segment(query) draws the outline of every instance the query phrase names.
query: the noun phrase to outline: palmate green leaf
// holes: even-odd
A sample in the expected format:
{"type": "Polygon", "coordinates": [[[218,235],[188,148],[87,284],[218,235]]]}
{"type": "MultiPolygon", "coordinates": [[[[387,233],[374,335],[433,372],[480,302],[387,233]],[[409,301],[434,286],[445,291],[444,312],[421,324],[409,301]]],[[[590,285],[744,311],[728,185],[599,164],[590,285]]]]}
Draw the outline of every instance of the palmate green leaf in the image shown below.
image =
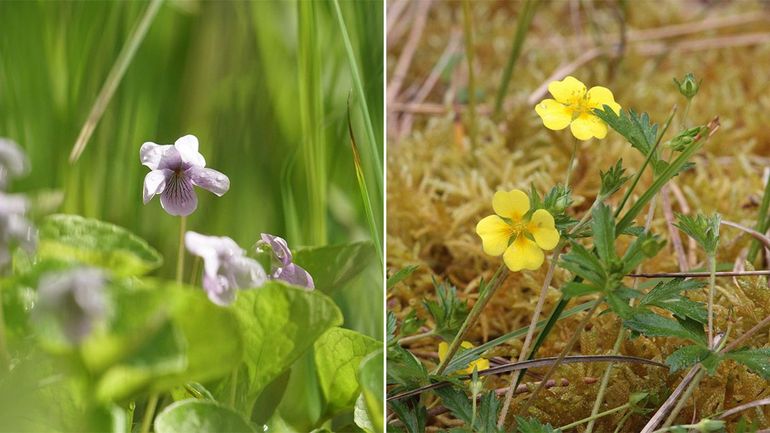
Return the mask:
{"type": "Polygon", "coordinates": [[[614,244],[616,236],[615,233],[615,223],[610,208],[603,204],[598,204],[592,208],[592,230],[594,238],[594,245],[600,260],[606,264],[613,262],[617,257],[614,244]]]}
{"type": "Polygon", "coordinates": [[[623,184],[629,180],[633,176],[625,176],[626,172],[622,165],[622,159],[619,159],[614,166],[610,167],[606,172],[600,171],[601,185],[599,195],[602,197],[608,197],[618,191],[623,184]]]}
{"type": "Polygon", "coordinates": [[[685,346],[678,349],[666,358],[665,363],[669,366],[672,373],[681,370],[686,369],[706,359],[711,353],[706,347],[697,345],[691,345],[689,346],[685,346]]]}
{"type": "Polygon", "coordinates": [[[707,311],[703,305],[684,297],[681,292],[700,288],[704,287],[705,283],[694,280],[685,280],[678,278],[660,282],[646,294],[640,298],[639,304],[639,308],[645,308],[653,306],[665,309],[671,312],[676,316],[683,319],[689,318],[700,323],[706,323],[707,319],[707,311]]]}
{"type": "Polygon", "coordinates": [[[688,215],[678,214],[676,226],[692,238],[709,254],[714,254],[716,250],[719,239],[719,230],[721,217],[717,212],[709,216],[698,214],[694,217],[688,215]]]}
{"type": "Polygon", "coordinates": [[[605,287],[607,279],[607,274],[602,264],[596,256],[590,252],[581,244],[575,241],[571,241],[571,248],[570,252],[562,256],[560,266],[564,268],[601,289],[605,287]]]}
{"type": "Polygon", "coordinates": [[[42,259],[52,259],[78,262],[89,265],[108,269],[118,276],[132,276],[145,274],[159,267],[162,263],[162,258],[158,252],[142,239],[123,228],[104,222],[75,215],[56,214],[46,217],[39,226],[39,235],[38,256],[42,259]]]}
{"type": "Polygon", "coordinates": [[[665,241],[661,240],[658,236],[647,231],[643,231],[635,235],[636,239],[629,245],[621,260],[622,268],[618,274],[624,275],[633,271],[643,260],[654,257],[665,245],[665,241]]]}
{"type": "Polygon", "coordinates": [[[549,424],[543,424],[535,418],[527,418],[516,416],[517,433],[560,433],[560,430],[554,428],[549,424]]]}
{"type": "Polygon", "coordinates": [[[314,344],[314,351],[316,370],[326,403],[325,411],[328,416],[332,416],[344,410],[352,409],[360,392],[360,387],[357,377],[357,371],[362,360],[365,356],[382,347],[382,343],[374,339],[354,331],[342,328],[335,327],[327,330],[314,344]]]}
{"type": "Polygon", "coordinates": [[[383,397],[385,392],[382,379],[385,368],[384,350],[380,349],[368,355],[361,361],[358,373],[358,380],[361,385],[363,398],[368,416],[375,432],[382,432],[384,428],[383,397]]]}
{"type": "Polygon", "coordinates": [[[420,267],[417,265],[411,265],[397,271],[387,279],[387,289],[390,289],[400,282],[407,278],[416,271],[420,267]]]}
{"type": "Polygon", "coordinates": [[[643,156],[648,156],[657,140],[657,133],[658,125],[651,123],[647,112],[640,115],[632,110],[621,109],[620,114],[616,114],[612,109],[605,105],[602,110],[594,109],[594,114],[603,120],[613,129],[620,134],[636,149],[641,152],[643,156]]]}
{"type": "Polygon", "coordinates": [[[766,380],[770,380],[770,348],[762,348],[758,349],[741,349],[730,352],[724,355],[724,358],[733,360],[746,366],[755,373],[762,377],[766,380]]]}
{"type": "Polygon", "coordinates": [[[308,271],[313,278],[316,288],[326,293],[331,293],[344,286],[368,267],[377,256],[376,251],[370,241],[318,247],[310,247],[298,249],[293,255],[294,262],[308,271]]]}
{"type": "Polygon", "coordinates": [[[705,345],[705,336],[701,327],[699,332],[691,326],[687,326],[683,322],[672,320],[650,312],[643,312],[634,315],[631,319],[624,321],[624,325],[630,329],[650,337],[660,336],[681,338],[705,345]]]}
{"type": "Polygon", "coordinates": [[[469,428],[474,421],[473,416],[473,409],[471,401],[464,391],[456,387],[444,387],[435,390],[436,394],[441,398],[443,405],[449,409],[455,417],[465,422],[467,430],[480,433],[498,433],[503,431],[497,428],[497,418],[499,407],[499,401],[496,397],[494,392],[489,392],[483,395],[478,403],[475,421],[473,428],[469,428]]]}
{"type": "Polygon", "coordinates": [[[342,324],[343,319],[340,311],[331,299],[318,291],[309,291],[275,282],[269,282],[259,289],[241,291],[232,307],[239,321],[244,343],[244,358],[247,368],[247,379],[249,383],[247,394],[248,399],[256,398],[262,389],[286,370],[328,329],[342,324]]]}
{"type": "Polygon", "coordinates": [[[154,422],[154,432],[159,433],[187,433],[191,432],[202,433],[256,433],[255,429],[241,415],[229,408],[213,401],[190,399],[173,403],[158,414],[154,422]]]}
{"type": "Polygon", "coordinates": [[[388,346],[388,353],[387,357],[388,361],[387,380],[389,384],[398,384],[404,387],[416,387],[427,382],[428,378],[428,373],[423,364],[410,352],[396,344],[388,346]]]}
{"type": "Polygon", "coordinates": [[[436,289],[438,299],[435,301],[431,300],[427,300],[423,302],[430,315],[432,316],[435,323],[434,332],[449,341],[456,335],[469,312],[467,303],[459,299],[456,295],[456,288],[445,283],[437,283],[434,279],[434,286],[436,289]]]}
{"type": "Polygon", "coordinates": [[[427,410],[423,404],[415,404],[409,401],[401,401],[395,400],[388,403],[390,407],[404,425],[404,428],[407,433],[424,433],[427,415],[427,410]]]}

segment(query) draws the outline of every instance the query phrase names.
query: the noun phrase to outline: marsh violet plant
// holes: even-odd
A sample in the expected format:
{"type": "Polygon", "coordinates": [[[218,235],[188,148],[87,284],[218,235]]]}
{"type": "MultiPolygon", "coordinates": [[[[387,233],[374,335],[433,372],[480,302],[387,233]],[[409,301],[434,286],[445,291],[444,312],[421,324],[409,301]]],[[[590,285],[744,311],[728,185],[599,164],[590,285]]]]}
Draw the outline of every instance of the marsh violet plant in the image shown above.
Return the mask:
{"type": "Polygon", "coordinates": [[[205,158],[198,152],[199,144],[198,139],[192,135],[185,135],[177,140],[173,145],[161,145],[151,142],[147,142],[142,145],[140,151],[141,163],[152,170],[146,176],[144,181],[143,200],[146,205],[156,195],[160,195],[161,206],[167,213],[177,216],[187,216],[196,210],[198,201],[194,189],[194,185],[221,196],[228,191],[230,184],[229,178],[221,172],[205,167],[206,163],[205,158]]]}
{"type": "Polygon", "coordinates": [[[246,252],[241,248],[229,237],[206,236],[189,230],[185,235],[185,246],[189,252],[203,259],[204,265],[202,284],[210,300],[219,305],[228,305],[234,301],[238,289],[247,289],[261,287],[268,279],[264,269],[257,261],[246,256],[246,252]]]}
{"type": "Polygon", "coordinates": [[[314,289],[314,282],[312,276],[304,269],[294,263],[292,254],[285,239],[271,234],[261,233],[261,240],[257,245],[258,251],[263,251],[269,246],[272,252],[271,269],[270,278],[280,280],[296,286],[304,287],[308,289],[314,289]]]}

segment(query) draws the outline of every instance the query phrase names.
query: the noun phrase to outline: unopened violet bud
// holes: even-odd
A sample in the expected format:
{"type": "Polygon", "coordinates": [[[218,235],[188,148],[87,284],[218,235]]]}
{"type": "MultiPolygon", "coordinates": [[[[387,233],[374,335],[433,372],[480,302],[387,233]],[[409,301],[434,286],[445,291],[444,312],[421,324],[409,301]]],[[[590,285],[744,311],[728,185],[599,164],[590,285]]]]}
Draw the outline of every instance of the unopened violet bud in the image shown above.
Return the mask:
{"type": "Polygon", "coordinates": [[[156,195],[160,195],[161,206],[169,214],[179,216],[188,216],[197,209],[197,197],[194,190],[195,186],[205,189],[217,195],[221,196],[228,191],[230,184],[229,178],[221,172],[205,167],[205,159],[198,151],[199,144],[197,138],[192,135],[187,135],[180,138],[172,145],[159,145],[148,141],[142,145],[140,151],[140,162],[152,170],[145,176],[143,191],[143,200],[145,205],[156,195]]]}
{"type": "Polygon", "coordinates": [[[261,241],[257,243],[257,250],[263,250],[265,246],[269,246],[272,252],[271,269],[271,279],[281,280],[290,284],[310,289],[314,289],[314,282],[312,276],[303,268],[293,263],[293,257],[285,239],[266,233],[261,233],[261,241]]]}
{"type": "Polygon", "coordinates": [[[248,289],[261,287],[267,281],[267,276],[261,264],[245,255],[245,251],[239,247],[235,241],[228,237],[206,236],[189,230],[185,235],[185,246],[189,252],[202,258],[204,263],[203,278],[203,287],[211,301],[222,306],[232,303],[235,299],[238,289],[248,289]]]}
{"type": "Polygon", "coordinates": [[[4,189],[7,187],[9,180],[27,173],[29,165],[25,154],[18,144],[11,140],[4,138],[0,138],[0,189],[4,189]]]}
{"type": "Polygon", "coordinates": [[[76,344],[80,343],[91,333],[95,326],[107,316],[107,304],[104,288],[107,278],[103,271],[93,268],[81,268],[73,270],[44,275],[38,286],[38,302],[35,308],[35,317],[39,320],[48,320],[53,319],[69,342],[76,344]]]}

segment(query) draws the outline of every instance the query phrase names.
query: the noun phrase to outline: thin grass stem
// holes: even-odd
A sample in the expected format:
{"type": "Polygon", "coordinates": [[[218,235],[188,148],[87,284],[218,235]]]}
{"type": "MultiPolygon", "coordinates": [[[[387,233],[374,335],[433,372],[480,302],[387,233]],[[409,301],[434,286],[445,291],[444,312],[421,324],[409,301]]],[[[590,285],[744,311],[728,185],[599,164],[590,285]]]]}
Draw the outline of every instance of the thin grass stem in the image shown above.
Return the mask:
{"type": "Polygon", "coordinates": [[[82,154],[88,142],[121,81],[139,46],[143,40],[161,5],[164,0],[152,0],[145,11],[137,26],[120,52],[116,61],[110,71],[104,84],[99,93],[95,102],[90,111],[86,121],[77,138],[69,157],[70,164],[76,162],[82,154]]]}
{"type": "Polygon", "coordinates": [[[494,112],[495,117],[499,117],[502,111],[504,99],[508,89],[515,65],[519,57],[529,29],[531,23],[537,8],[537,0],[526,0],[518,17],[516,31],[514,35],[511,51],[508,57],[503,73],[496,97],[494,112]]]}
{"type": "MultiPolygon", "coordinates": [[[[770,218],[768,218],[768,210],[770,210],[770,176],[769,174],[766,182],[757,218],[756,231],[763,234],[767,232],[768,228],[768,222],[770,222],[770,218]]],[[[754,240],[751,245],[747,259],[751,263],[753,264],[761,247],[759,240],[754,240]]]]}

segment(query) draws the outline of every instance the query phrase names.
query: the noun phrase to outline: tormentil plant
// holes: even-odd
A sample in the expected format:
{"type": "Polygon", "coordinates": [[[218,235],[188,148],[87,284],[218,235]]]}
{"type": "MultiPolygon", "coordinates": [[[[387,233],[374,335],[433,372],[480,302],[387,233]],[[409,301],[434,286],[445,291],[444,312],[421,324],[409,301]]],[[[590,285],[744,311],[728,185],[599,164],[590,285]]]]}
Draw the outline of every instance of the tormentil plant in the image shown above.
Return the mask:
{"type": "MultiPolygon", "coordinates": [[[[663,142],[676,110],[660,128],[645,115],[619,106],[608,89],[597,86],[588,90],[578,79],[568,77],[547,86],[555,99],[546,99],[534,108],[547,128],[559,131],[569,126],[576,139],[604,138],[609,128],[619,133],[643,158],[642,164],[628,175],[620,159],[600,174],[600,185],[593,203],[581,215],[572,210],[569,180],[574,152],[564,182],[541,198],[533,186],[529,195],[521,190],[495,192],[491,205],[497,215],[482,218],[475,227],[485,253],[496,257],[503,254],[503,262],[490,280],[480,282],[478,298],[471,309],[451,291],[436,283],[441,302],[426,301],[437,329],[416,333],[425,322],[411,311],[400,323],[392,313],[389,317],[388,358],[389,406],[396,418],[389,425],[394,431],[423,432],[429,415],[449,412],[457,419],[452,432],[567,432],[579,427],[593,432],[597,421],[612,414],[625,413],[615,431],[622,431],[631,414],[647,417],[646,433],[695,429],[701,432],[718,431],[726,426],[719,413],[702,413],[700,421],[676,426],[677,416],[703,376],[715,373],[718,366],[727,360],[738,362],[762,379],[770,380],[770,348],[747,346],[770,321],[768,317],[738,336],[731,335],[731,323],[717,317],[713,308],[719,234],[720,216],[680,216],[677,227],[702,247],[708,260],[708,271],[689,273],[655,273],[646,266],[647,273],[640,275],[640,269],[659,253],[666,241],[651,230],[652,207],[643,225],[637,225],[637,220],[671,179],[693,165],[693,158],[719,126],[718,119],[693,127],[686,127],[686,118],[681,119],[682,129],[663,142]],[[689,370],[675,390],[634,389],[627,403],[602,411],[611,366],[597,383],[597,391],[591,415],[556,428],[539,422],[532,410],[560,364],[581,362],[621,362],[643,364],[646,371],[667,367],[673,381],[682,369],[689,370]],[[544,262],[549,263],[529,327],[513,331],[474,347],[465,338],[508,273],[540,269],[544,262]],[[572,350],[586,326],[600,314],[613,316],[622,326],[612,354],[572,356],[572,350]],[[621,355],[622,341],[641,336],[686,345],[669,354],[663,365],[655,360],[621,355]],[[538,349],[551,334],[558,319],[586,311],[556,357],[538,358],[538,349]],[[426,362],[407,349],[412,341],[438,336],[449,342],[440,342],[439,363],[426,362]],[[538,320],[556,270],[572,279],[559,287],[561,297],[545,321],[538,320]],[[518,393],[527,367],[548,367],[545,373],[518,393]],[[498,390],[479,390],[480,378],[510,372],[507,381],[494,380],[498,390]],[[697,278],[709,277],[705,304],[698,301],[705,286],[697,278]],[[521,337],[525,339],[510,354],[510,341],[521,337]],[[638,284],[641,277],[659,278],[651,284],[638,284]],[[475,369],[484,358],[490,362],[489,369],[475,369]],[[566,311],[571,299],[580,299],[584,302],[566,311]],[[641,176],[651,177],[650,185],[642,189],[641,176]],[[509,350],[510,363],[499,359],[509,350]],[[548,261],[542,250],[553,251],[548,261]],[[530,395],[512,399],[521,391],[530,395]],[[457,326],[447,326],[449,316],[457,326]],[[438,399],[424,396],[433,392],[438,399]]],[[[697,81],[690,75],[677,87],[690,102],[697,92],[697,81]]],[[[412,268],[393,275],[389,287],[405,279],[412,268]]],[[[747,232],[770,245],[762,233],[743,228],[747,232]]],[[[745,407],[767,404],[758,401],[745,407]]]]}

